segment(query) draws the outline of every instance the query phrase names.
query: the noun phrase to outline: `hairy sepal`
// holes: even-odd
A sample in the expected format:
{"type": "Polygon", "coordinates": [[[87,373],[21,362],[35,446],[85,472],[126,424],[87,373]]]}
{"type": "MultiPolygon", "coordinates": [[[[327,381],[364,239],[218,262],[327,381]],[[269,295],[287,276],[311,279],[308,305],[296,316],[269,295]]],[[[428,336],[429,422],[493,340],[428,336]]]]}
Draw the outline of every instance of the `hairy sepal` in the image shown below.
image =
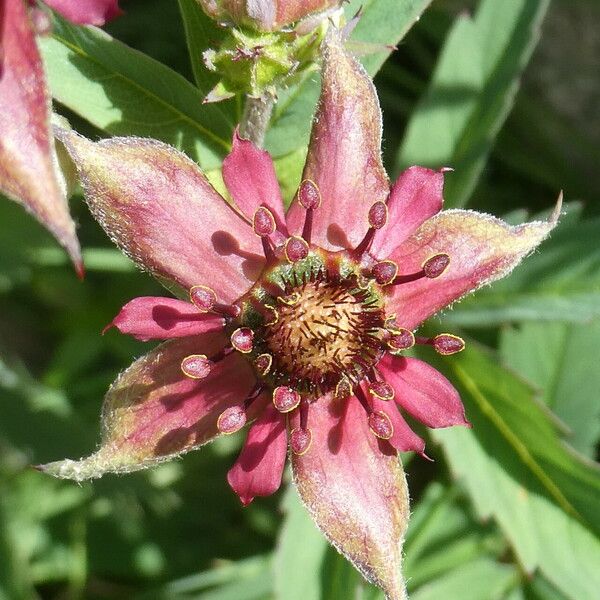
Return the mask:
{"type": "MultiPolygon", "coordinates": [[[[186,356],[200,352],[210,355],[222,348],[227,342],[223,333],[211,333],[195,337],[165,342],[149,353],[136,361],[116,379],[106,395],[102,412],[102,439],[99,449],[92,455],[77,461],[66,460],[40,465],[38,469],[56,477],[79,481],[99,477],[108,472],[119,473],[131,472],[155,465],[197,448],[211,441],[218,435],[217,418],[223,410],[238,403],[251,390],[255,380],[252,370],[241,356],[235,353],[220,361],[204,380],[189,379],[181,372],[181,362],[186,356]]],[[[254,402],[255,411],[260,408],[260,402],[254,402]]]]}
{"type": "Polygon", "coordinates": [[[404,581],[401,573],[402,545],[409,516],[408,491],[403,469],[396,453],[387,441],[377,439],[369,429],[365,413],[356,398],[352,397],[342,404],[324,398],[311,405],[309,421],[313,440],[309,451],[302,455],[291,455],[294,480],[301,498],[312,518],[333,546],[351,562],[367,580],[382,588],[390,600],[402,600],[406,597],[404,581]]]}

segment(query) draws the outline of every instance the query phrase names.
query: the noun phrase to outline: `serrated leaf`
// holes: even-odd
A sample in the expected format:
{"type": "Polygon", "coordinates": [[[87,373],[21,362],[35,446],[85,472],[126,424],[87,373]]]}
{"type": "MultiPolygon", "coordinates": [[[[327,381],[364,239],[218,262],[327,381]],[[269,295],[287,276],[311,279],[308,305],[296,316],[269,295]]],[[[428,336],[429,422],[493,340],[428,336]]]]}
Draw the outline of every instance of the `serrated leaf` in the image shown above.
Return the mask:
{"type": "Polygon", "coordinates": [[[548,6],[548,0],[482,0],[473,19],[465,14],[458,17],[447,38],[427,92],[409,121],[404,140],[397,156],[396,167],[397,172],[413,164],[433,167],[450,166],[457,170],[447,178],[445,197],[448,206],[464,206],[475,186],[484,166],[495,137],[511,109],[519,83],[519,78],[539,38],[539,27],[548,6]]]}
{"type": "Polygon", "coordinates": [[[129,47],[94,27],[78,28],[58,18],[54,22],[54,36],[41,40],[41,49],[52,94],[55,99],[101,130],[112,135],[134,135],[159,139],[184,151],[205,169],[217,168],[229,147],[234,124],[219,106],[202,105],[203,93],[177,73],[146,55],[129,47]]]}
{"type": "Polygon", "coordinates": [[[597,465],[585,462],[562,443],[550,416],[534,400],[530,387],[501,366],[492,357],[473,344],[469,344],[467,351],[447,361],[467,409],[467,415],[473,426],[472,430],[457,428],[433,431],[433,436],[442,444],[453,472],[466,487],[481,518],[493,517],[501,527],[524,568],[530,573],[537,568],[572,600],[593,597],[600,584],[600,542],[597,536],[600,526],[597,505],[600,494],[600,472],[597,465]]]}

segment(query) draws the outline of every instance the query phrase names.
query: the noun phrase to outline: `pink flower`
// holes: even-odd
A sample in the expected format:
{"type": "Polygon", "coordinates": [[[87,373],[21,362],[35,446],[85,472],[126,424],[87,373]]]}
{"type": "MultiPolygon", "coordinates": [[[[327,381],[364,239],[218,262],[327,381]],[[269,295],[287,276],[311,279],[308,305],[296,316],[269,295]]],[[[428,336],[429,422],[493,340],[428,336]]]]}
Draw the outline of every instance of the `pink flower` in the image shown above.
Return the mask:
{"type": "Polygon", "coordinates": [[[79,480],[113,472],[131,471],[168,459],[251,424],[244,446],[227,479],[244,504],[278,490],[289,446],[295,485],[313,518],[333,544],[392,599],[403,598],[400,545],[408,519],[408,496],[397,450],[424,453],[424,442],[403,419],[405,411],[431,428],[467,424],[460,398],[450,382],[425,362],[401,354],[415,344],[428,344],[444,356],[464,349],[462,339],[447,333],[428,340],[412,333],[427,317],[477,288],[507,274],[550,233],[557,219],[512,227],[492,217],[465,210],[441,211],[444,172],[412,166],[391,187],[380,160],[381,116],[374,87],[362,68],[346,53],[336,31],[331,31],[324,47],[323,85],[302,182],[286,215],[270,155],[235,135],[231,154],[223,162],[223,177],[234,203],[226,203],[195,164],[184,155],[157,141],[125,138],[93,142],[68,131],[61,136],[78,168],[90,209],[116,243],[141,266],[180,290],[184,299],[141,297],[126,304],[111,325],[142,340],[168,339],[120,375],[107,394],[103,412],[103,442],[97,453],[79,461],[64,461],[40,467],[55,476],[79,480]]]}
{"type": "Polygon", "coordinates": [[[246,25],[261,31],[273,31],[295,22],[309,15],[339,6],[343,0],[198,0],[204,11],[214,19],[225,20],[230,20],[237,25],[246,25]]]}
{"type": "MultiPolygon", "coordinates": [[[[48,228],[69,253],[79,273],[83,272],[79,245],[75,232],[75,225],[69,214],[67,198],[58,167],[49,125],[51,107],[41,60],[35,39],[34,19],[38,28],[47,29],[49,25],[46,15],[34,7],[29,15],[29,2],[25,3],[21,0],[0,0],[0,191],[21,204],[48,228]]],[[[47,4],[75,23],[100,25],[120,13],[116,0],[47,0],[47,4]]]]}

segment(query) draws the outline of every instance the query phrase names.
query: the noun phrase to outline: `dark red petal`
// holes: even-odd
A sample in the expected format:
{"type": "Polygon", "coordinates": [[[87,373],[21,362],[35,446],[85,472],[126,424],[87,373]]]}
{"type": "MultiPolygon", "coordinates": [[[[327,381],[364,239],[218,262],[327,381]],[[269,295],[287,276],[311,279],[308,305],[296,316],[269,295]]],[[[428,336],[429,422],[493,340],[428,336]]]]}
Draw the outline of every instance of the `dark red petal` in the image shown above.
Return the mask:
{"type": "Polygon", "coordinates": [[[470,425],[465,417],[464,409],[459,394],[449,381],[438,371],[423,361],[414,358],[404,357],[396,357],[387,355],[378,364],[378,368],[385,379],[395,390],[395,401],[413,416],[428,426],[434,428],[446,427],[456,425],[470,425]]]}
{"type": "Polygon", "coordinates": [[[426,220],[441,210],[443,201],[442,193],[443,189],[443,173],[418,166],[413,166],[404,171],[394,183],[387,201],[388,215],[387,225],[377,234],[371,248],[371,252],[379,258],[386,258],[426,220]]]}
{"type": "Polygon", "coordinates": [[[236,130],[234,134],[232,151],[223,161],[222,173],[225,184],[239,209],[251,221],[257,209],[263,205],[269,209],[274,216],[278,229],[282,234],[287,235],[287,231],[285,223],[285,213],[280,188],[276,175],[273,162],[269,153],[256,147],[251,141],[241,138],[236,130]]]}
{"type": "Polygon", "coordinates": [[[278,412],[273,405],[269,404],[251,428],[243,448],[237,460],[228,473],[227,478],[230,485],[245,506],[257,496],[269,496],[279,489],[286,459],[287,441],[285,423],[285,417],[278,412]]]}
{"type": "Polygon", "coordinates": [[[211,331],[217,331],[222,329],[225,321],[219,316],[200,313],[196,307],[191,303],[176,299],[164,297],[139,297],[132,300],[124,306],[109,326],[114,326],[122,333],[131,335],[142,341],[147,341],[151,339],[166,339],[191,336],[211,331]]]}

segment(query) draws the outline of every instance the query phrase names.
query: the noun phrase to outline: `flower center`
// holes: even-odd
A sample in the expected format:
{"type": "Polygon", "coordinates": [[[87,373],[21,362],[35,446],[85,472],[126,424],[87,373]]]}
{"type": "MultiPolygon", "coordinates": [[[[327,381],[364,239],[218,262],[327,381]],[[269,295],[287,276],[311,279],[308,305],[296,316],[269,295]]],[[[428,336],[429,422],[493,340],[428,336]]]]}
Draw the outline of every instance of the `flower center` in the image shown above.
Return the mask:
{"type": "Polygon", "coordinates": [[[306,258],[292,265],[281,265],[269,271],[242,302],[241,323],[253,331],[253,345],[251,357],[260,375],[274,386],[289,386],[315,398],[335,389],[343,378],[354,384],[365,377],[381,356],[381,331],[384,326],[384,314],[380,292],[375,282],[363,287],[358,286],[359,266],[346,256],[322,252],[311,252],[306,258]]]}

